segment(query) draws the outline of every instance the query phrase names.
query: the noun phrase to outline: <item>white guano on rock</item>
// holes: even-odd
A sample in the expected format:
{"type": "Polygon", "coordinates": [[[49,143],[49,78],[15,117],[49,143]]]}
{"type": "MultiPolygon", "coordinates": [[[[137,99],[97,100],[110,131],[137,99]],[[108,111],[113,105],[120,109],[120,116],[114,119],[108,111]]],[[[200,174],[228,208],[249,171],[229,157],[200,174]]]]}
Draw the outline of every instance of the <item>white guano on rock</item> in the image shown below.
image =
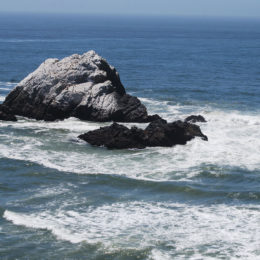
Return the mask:
{"type": "Polygon", "coordinates": [[[148,122],[158,118],[158,116],[148,116],[145,106],[141,103],[139,99],[127,94],[124,87],[121,82],[119,75],[115,68],[108,64],[106,60],[93,51],[90,51],[81,55],[75,54],[61,60],[55,59],[48,59],[44,62],[33,72],[23,79],[7,97],[4,102],[4,106],[8,107],[17,115],[43,120],[50,121],[58,119],[64,119],[73,116],[83,120],[100,121],[137,122],[148,122]]]}

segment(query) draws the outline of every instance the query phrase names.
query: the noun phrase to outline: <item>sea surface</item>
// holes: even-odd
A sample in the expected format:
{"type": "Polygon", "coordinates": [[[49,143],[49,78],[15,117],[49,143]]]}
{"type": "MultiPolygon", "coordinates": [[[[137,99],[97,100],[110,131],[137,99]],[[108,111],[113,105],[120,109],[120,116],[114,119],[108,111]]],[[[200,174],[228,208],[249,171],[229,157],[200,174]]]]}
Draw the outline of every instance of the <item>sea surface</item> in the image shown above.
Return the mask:
{"type": "Polygon", "coordinates": [[[199,125],[210,141],[205,142],[198,138],[184,146],[147,148],[142,150],[111,150],[91,146],[78,139],[77,135],[110,123],[83,122],[75,118],[54,122],[45,122],[19,117],[18,122],[0,122],[0,259],[81,259],[118,260],[147,259],[151,260],[188,259],[260,259],[260,20],[245,20],[204,18],[71,16],[63,15],[0,14],[0,103],[25,75],[35,70],[47,57],[60,58],[76,53],[83,53],[93,49],[119,70],[123,84],[128,92],[139,97],[147,107],[150,114],[157,113],[170,122],[194,114],[202,114],[208,122],[199,125]]]}

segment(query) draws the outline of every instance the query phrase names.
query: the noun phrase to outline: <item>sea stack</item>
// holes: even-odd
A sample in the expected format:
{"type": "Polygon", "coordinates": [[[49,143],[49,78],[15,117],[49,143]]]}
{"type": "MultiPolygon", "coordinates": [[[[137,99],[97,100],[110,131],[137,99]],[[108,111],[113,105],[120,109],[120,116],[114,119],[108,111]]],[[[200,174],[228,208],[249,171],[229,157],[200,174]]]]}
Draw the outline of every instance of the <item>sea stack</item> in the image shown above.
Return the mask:
{"type": "Polygon", "coordinates": [[[200,137],[203,141],[208,141],[207,136],[202,133],[200,127],[196,125],[187,122],[177,121],[171,123],[167,123],[167,121],[162,119],[158,119],[158,120],[151,122],[144,130],[136,127],[135,126],[130,129],[125,126],[120,124],[114,123],[112,125],[88,132],[79,136],[79,138],[93,145],[98,146],[104,146],[110,149],[119,149],[136,148],[141,149],[147,147],[154,147],[158,146],[169,147],[176,145],[184,145],[189,141],[196,137],[200,137]]]}
{"type": "Polygon", "coordinates": [[[10,108],[14,115],[18,115],[41,120],[52,121],[58,119],[64,119],[73,116],[83,120],[100,121],[139,122],[149,122],[160,118],[156,115],[152,116],[148,116],[146,108],[137,97],[127,94],[125,89],[121,82],[119,75],[115,68],[108,64],[106,60],[93,51],[90,51],[82,55],[75,54],[61,60],[55,59],[48,59],[39,66],[35,71],[30,74],[16,86],[14,90],[7,96],[3,106],[10,108]]]}

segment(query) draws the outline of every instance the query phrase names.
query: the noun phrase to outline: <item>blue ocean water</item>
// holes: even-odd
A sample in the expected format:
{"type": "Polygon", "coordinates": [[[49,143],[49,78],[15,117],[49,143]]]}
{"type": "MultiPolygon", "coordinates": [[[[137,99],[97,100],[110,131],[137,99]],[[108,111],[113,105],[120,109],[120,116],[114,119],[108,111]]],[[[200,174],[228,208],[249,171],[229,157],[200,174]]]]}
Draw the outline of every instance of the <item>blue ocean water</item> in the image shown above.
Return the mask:
{"type": "Polygon", "coordinates": [[[157,113],[169,121],[182,119],[191,114],[202,114],[208,122],[200,125],[203,131],[209,138],[209,143],[196,139],[184,146],[148,148],[143,150],[127,150],[119,151],[93,147],[78,140],[77,135],[105,124],[86,122],[73,118],[55,122],[44,122],[20,117],[16,123],[0,121],[0,259],[240,259],[260,259],[260,48],[260,20],[246,20],[202,18],[82,16],[62,15],[0,14],[0,103],[20,79],[36,69],[47,57],[61,58],[76,53],[83,53],[93,49],[117,69],[128,92],[139,97],[151,113],[157,113]]]}

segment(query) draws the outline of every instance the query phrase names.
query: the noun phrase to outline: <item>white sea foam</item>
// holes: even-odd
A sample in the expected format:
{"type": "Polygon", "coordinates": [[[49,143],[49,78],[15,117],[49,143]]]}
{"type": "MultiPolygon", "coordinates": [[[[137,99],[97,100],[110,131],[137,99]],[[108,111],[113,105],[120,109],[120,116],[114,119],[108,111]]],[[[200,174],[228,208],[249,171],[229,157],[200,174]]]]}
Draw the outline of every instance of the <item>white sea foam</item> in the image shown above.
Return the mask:
{"type": "MultiPolygon", "coordinates": [[[[227,111],[214,109],[210,107],[196,107],[176,105],[147,99],[142,101],[148,106],[150,113],[158,113],[168,120],[184,119],[188,114],[202,114],[209,122],[200,124],[202,130],[209,138],[209,143],[196,138],[184,146],[177,146],[170,148],[157,147],[140,150],[125,150],[119,151],[102,148],[92,147],[77,139],[77,135],[111,123],[84,122],[74,118],[67,119],[59,122],[45,122],[19,118],[18,122],[0,122],[0,157],[31,161],[54,169],[82,174],[116,174],[126,176],[130,178],[147,179],[155,181],[170,180],[186,180],[194,177],[200,172],[201,168],[213,165],[220,168],[231,167],[237,167],[249,170],[260,170],[260,153],[260,116],[256,113],[242,113],[238,111],[227,111]]],[[[67,210],[65,205],[60,205],[53,210],[46,210],[23,214],[6,210],[3,217],[15,224],[38,229],[47,229],[59,238],[74,243],[85,241],[90,244],[101,243],[109,250],[133,247],[137,249],[153,248],[149,259],[184,259],[191,255],[193,259],[209,259],[213,255],[224,258],[258,259],[260,252],[260,207],[252,205],[244,205],[236,206],[224,205],[200,206],[174,203],[162,203],[132,202],[130,203],[116,203],[95,208],[80,207],[80,213],[76,210],[67,210]]],[[[51,196],[67,192],[67,187],[61,187],[43,189],[39,196],[51,196]]],[[[220,174],[211,169],[211,174],[220,174]]]]}
{"type": "MultiPolygon", "coordinates": [[[[0,91],[3,91],[10,92],[17,83],[7,82],[0,82],[0,91]]],[[[3,92],[2,94],[3,94],[5,95],[0,95],[0,102],[3,102],[5,100],[6,96],[3,92]]]]}
{"type": "Polygon", "coordinates": [[[85,122],[75,118],[71,118],[60,121],[51,122],[39,121],[33,119],[29,119],[21,117],[20,117],[18,122],[0,122],[0,127],[7,127],[12,126],[12,128],[21,129],[34,129],[39,132],[42,131],[55,129],[66,130],[81,133],[81,132],[93,130],[103,125],[105,125],[93,122],[85,122]]]}
{"type": "Polygon", "coordinates": [[[0,102],[3,102],[5,100],[5,96],[0,96],[0,102]]]}
{"type": "MultiPolygon", "coordinates": [[[[0,122],[0,127],[8,127],[12,126],[12,128],[21,129],[33,129],[37,131],[35,132],[39,132],[47,130],[55,130],[53,129],[60,130],[65,130],[69,131],[73,133],[83,133],[84,131],[88,131],[96,129],[103,126],[107,126],[111,124],[111,122],[102,123],[96,122],[82,121],[76,118],[72,117],[68,119],[66,119],[62,121],[57,121],[51,122],[39,121],[22,117],[19,117],[19,122],[7,122],[9,123],[3,122],[5,121],[0,122]]],[[[127,123],[126,126],[138,125],[138,127],[144,127],[148,124],[141,124],[127,123]]]]}
{"type": "Polygon", "coordinates": [[[6,82],[0,81],[0,85],[3,86],[13,87],[14,86],[18,84],[15,82],[6,82]]]}
{"type": "Polygon", "coordinates": [[[0,90],[2,90],[9,91],[13,89],[9,88],[1,88],[0,86],[0,90]]]}
{"type": "Polygon", "coordinates": [[[183,119],[189,114],[188,109],[205,116],[208,122],[200,124],[203,132],[208,136],[209,141],[205,142],[197,138],[193,140],[184,146],[177,146],[170,148],[157,147],[138,150],[111,151],[104,148],[94,148],[80,141],[76,142],[78,135],[106,124],[90,122],[85,122],[72,118],[59,122],[47,122],[31,120],[22,118],[17,122],[0,122],[0,128],[9,128],[4,134],[0,135],[0,157],[4,157],[30,161],[63,171],[68,171],[83,174],[94,174],[99,173],[124,175],[131,178],[150,179],[158,181],[173,179],[186,179],[198,174],[201,166],[214,165],[218,167],[238,167],[249,170],[256,170],[260,168],[260,159],[259,155],[260,149],[260,116],[256,114],[244,114],[237,111],[223,111],[210,108],[183,107],[179,105],[174,106],[169,104],[148,100],[155,108],[149,110],[153,113],[162,106],[166,114],[165,119],[183,119]],[[20,135],[15,135],[18,130],[20,135]]]}
{"type": "Polygon", "coordinates": [[[117,248],[128,248],[143,249],[153,247],[151,259],[166,259],[169,257],[177,257],[181,260],[190,255],[195,259],[204,259],[212,255],[216,255],[220,258],[231,258],[256,259],[260,254],[260,224],[260,207],[251,205],[232,206],[222,205],[215,205],[207,207],[175,203],[158,203],[132,202],[130,203],[115,203],[111,205],[82,209],[81,212],[59,208],[55,212],[47,211],[39,212],[32,214],[24,214],[7,211],[4,212],[4,218],[12,222],[16,225],[22,225],[30,228],[43,229],[47,229],[60,239],[67,240],[73,243],[79,243],[85,241],[90,244],[101,243],[109,250],[117,248]]]}

